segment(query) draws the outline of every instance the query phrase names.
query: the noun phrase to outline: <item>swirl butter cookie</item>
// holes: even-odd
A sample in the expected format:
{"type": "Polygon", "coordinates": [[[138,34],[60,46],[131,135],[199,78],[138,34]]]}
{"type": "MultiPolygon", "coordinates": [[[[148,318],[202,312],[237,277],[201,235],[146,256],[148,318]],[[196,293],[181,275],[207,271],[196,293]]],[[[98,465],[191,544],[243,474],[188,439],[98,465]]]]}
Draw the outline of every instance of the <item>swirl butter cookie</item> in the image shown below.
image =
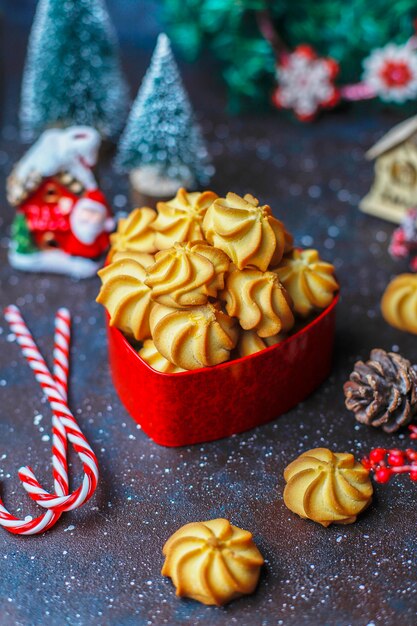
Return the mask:
{"type": "Polygon", "coordinates": [[[96,300],[104,306],[110,315],[110,325],[118,328],[127,335],[133,337],[137,340],[142,340],[150,336],[149,318],[151,309],[153,305],[150,288],[145,285],[146,271],[144,267],[132,259],[120,259],[97,272],[103,284],[96,300]]]}
{"type": "Polygon", "coordinates": [[[140,253],[154,253],[157,249],[155,245],[155,233],[151,226],[156,218],[156,212],[148,207],[134,209],[126,218],[119,219],[116,232],[110,235],[111,248],[109,254],[109,258],[113,260],[115,253],[137,252],[140,253]]]}
{"type": "Polygon", "coordinates": [[[171,247],[177,242],[191,241],[203,239],[203,234],[202,227],[203,219],[208,208],[218,196],[213,192],[209,191],[188,193],[185,189],[181,188],[175,197],[167,202],[159,202],[157,205],[158,216],[152,226],[156,233],[155,238],[155,243],[158,250],[164,250],[171,247]]]}
{"type": "Polygon", "coordinates": [[[226,311],[230,316],[238,318],[241,327],[246,330],[254,330],[261,337],[271,337],[279,333],[289,331],[294,324],[294,318],[291,308],[291,299],[283,286],[274,272],[263,272],[250,268],[242,270],[232,269],[227,276],[224,290],[221,295],[226,304],[226,311]]]}
{"type": "Polygon", "coordinates": [[[267,269],[271,262],[278,263],[281,259],[285,249],[291,247],[291,238],[280,221],[273,217],[270,207],[266,205],[260,206],[258,200],[248,193],[242,198],[236,194],[229,192],[225,198],[219,198],[213,202],[207,211],[203,224],[203,228],[207,241],[226,253],[239,270],[252,265],[263,271],[267,269]]]}
{"type": "Polygon", "coordinates": [[[383,317],[391,326],[417,335],[417,274],[406,273],[397,276],[389,283],[383,295],[381,303],[381,308],[383,317]]]}
{"type": "Polygon", "coordinates": [[[152,299],[167,306],[180,307],[194,306],[206,304],[209,296],[216,297],[218,289],[224,286],[224,274],[229,266],[229,260],[226,254],[204,242],[192,243],[176,243],[173,247],[159,252],[155,257],[155,263],[149,268],[145,282],[152,290],[152,299]]]}
{"type": "Polygon", "coordinates": [[[334,275],[334,266],[321,260],[317,251],[313,249],[301,250],[295,249],[284,257],[278,267],[273,269],[292,298],[295,312],[302,317],[307,317],[312,311],[326,308],[331,302],[339,287],[334,275]]]}
{"type": "Polygon", "coordinates": [[[165,560],[161,574],[170,577],[176,588],[176,596],[192,598],[204,604],[221,606],[243,595],[252,593],[257,585],[264,560],[253,540],[252,534],[233,525],[228,520],[219,518],[212,520],[187,524],[174,533],[163,546],[165,560]]]}
{"type": "Polygon", "coordinates": [[[238,332],[236,321],[221,311],[217,304],[208,304],[197,307],[190,307],[186,309],[173,309],[159,304],[155,304],[150,323],[153,340],[158,351],[167,359],[179,367],[189,370],[213,366],[228,360],[231,352],[236,345],[238,337],[238,332]]]}
{"type": "Polygon", "coordinates": [[[322,448],[315,448],[304,453],[287,466],[284,472],[284,478],[287,483],[284,490],[284,501],[287,507],[301,517],[313,520],[324,526],[328,526],[332,523],[347,524],[355,522],[358,514],[362,512],[371,502],[373,490],[368,470],[349,453],[334,453],[328,449],[322,448]]]}
{"type": "Polygon", "coordinates": [[[148,339],[143,342],[143,346],[138,352],[141,358],[145,361],[154,369],[160,372],[167,373],[176,373],[186,371],[178,367],[169,361],[161,354],[157,350],[154,343],[152,339],[148,339]]]}
{"type": "Polygon", "coordinates": [[[240,357],[248,356],[257,353],[266,348],[279,343],[286,338],[286,334],[282,333],[269,337],[261,338],[255,331],[249,330],[241,330],[237,346],[237,352],[240,357]]]}

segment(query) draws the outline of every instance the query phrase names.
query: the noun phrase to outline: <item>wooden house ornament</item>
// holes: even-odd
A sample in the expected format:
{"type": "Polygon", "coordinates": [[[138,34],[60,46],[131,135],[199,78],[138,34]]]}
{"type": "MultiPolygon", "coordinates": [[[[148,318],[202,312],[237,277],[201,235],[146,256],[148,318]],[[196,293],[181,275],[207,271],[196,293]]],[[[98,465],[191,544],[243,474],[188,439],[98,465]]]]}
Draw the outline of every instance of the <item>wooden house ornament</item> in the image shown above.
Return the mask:
{"type": "Polygon", "coordinates": [[[362,200],[359,206],[363,212],[382,218],[395,223],[400,223],[409,209],[417,205],[417,115],[402,122],[394,127],[371,148],[366,154],[366,159],[375,160],[375,180],[369,192],[362,200]]]}

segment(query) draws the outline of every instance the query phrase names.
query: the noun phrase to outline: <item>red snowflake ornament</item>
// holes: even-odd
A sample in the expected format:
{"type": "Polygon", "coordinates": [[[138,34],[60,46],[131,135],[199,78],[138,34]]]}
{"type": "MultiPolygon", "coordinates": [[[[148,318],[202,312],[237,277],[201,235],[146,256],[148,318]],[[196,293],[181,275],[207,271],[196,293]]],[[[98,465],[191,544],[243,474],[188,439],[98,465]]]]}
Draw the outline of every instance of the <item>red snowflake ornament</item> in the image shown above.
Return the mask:
{"type": "Polygon", "coordinates": [[[380,97],[383,101],[402,103],[408,100],[414,100],[417,96],[417,53],[414,47],[416,45],[413,39],[405,45],[398,45],[390,43],[383,47],[372,51],[368,58],[364,60],[363,65],[364,69],[363,82],[373,91],[374,95],[380,97]]]}
{"type": "Polygon", "coordinates": [[[299,45],[293,52],[283,54],[277,67],[277,74],[278,86],[273,94],[272,100],[275,107],[293,110],[297,118],[302,121],[312,121],[321,108],[332,108],[340,101],[340,92],[334,83],[339,71],[339,65],[333,58],[323,58],[318,56],[312,47],[305,45],[299,45]]]}

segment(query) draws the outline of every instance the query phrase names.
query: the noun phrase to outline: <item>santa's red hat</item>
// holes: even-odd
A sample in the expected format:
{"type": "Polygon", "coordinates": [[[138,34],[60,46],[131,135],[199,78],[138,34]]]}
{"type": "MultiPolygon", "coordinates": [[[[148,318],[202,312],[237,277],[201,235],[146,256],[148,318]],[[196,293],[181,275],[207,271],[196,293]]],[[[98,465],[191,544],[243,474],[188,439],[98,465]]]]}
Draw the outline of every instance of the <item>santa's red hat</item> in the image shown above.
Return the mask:
{"type": "Polygon", "coordinates": [[[96,189],[94,190],[90,190],[85,192],[82,197],[76,202],[77,208],[83,208],[95,210],[101,213],[105,213],[110,214],[109,206],[105,197],[103,193],[100,190],[96,189]]]}

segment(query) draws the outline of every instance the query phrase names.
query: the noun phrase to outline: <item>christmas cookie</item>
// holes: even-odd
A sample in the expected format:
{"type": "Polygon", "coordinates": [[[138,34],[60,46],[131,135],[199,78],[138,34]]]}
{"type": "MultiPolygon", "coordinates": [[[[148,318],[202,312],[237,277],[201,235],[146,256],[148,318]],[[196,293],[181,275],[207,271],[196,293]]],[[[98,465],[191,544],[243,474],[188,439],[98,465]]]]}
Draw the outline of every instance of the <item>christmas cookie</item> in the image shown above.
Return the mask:
{"type": "Polygon", "coordinates": [[[162,354],[160,354],[156,348],[154,342],[150,339],[146,339],[143,343],[142,347],[138,353],[144,361],[145,361],[154,369],[160,372],[167,373],[176,373],[186,371],[176,366],[165,358],[162,354]]]}
{"type": "Polygon", "coordinates": [[[267,269],[271,262],[278,263],[281,259],[285,249],[291,247],[291,238],[280,221],[273,217],[269,205],[259,206],[259,201],[248,193],[242,198],[236,194],[229,192],[225,198],[219,198],[213,202],[206,214],[203,224],[203,228],[207,241],[224,251],[238,268],[242,269],[248,266],[254,266],[263,271],[267,269]]]}
{"type": "Polygon", "coordinates": [[[241,330],[237,347],[237,351],[240,357],[248,356],[256,353],[266,348],[279,343],[286,337],[285,333],[281,333],[267,338],[261,338],[255,331],[249,330],[241,330]]]}
{"type": "Polygon", "coordinates": [[[149,317],[153,303],[150,296],[151,290],[145,285],[146,271],[144,267],[132,259],[120,259],[97,272],[103,284],[96,300],[106,308],[110,316],[110,325],[115,326],[127,335],[137,340],[142,340],[150,336],[149,317]]]}
{"type": "Polygon", "coordinates": [[[417,413],[417,373],[409,361],[398,354],[388,353],[381,349],[375,349],[371,351],[370,358],[366,363],[359,361],[355,363],[354,370],[350,375],[350,380],[344,384],[345,402],[347,408],[354,412],[356,418],[359,422],[376,427],[381,427],[385,432],[392,433],[396,431],[401,427],[409,424],[417,413]]]}
{"type": "Polygon", "coordinates": [[[256,269],[248,269],[240,270],[234,269],[227,275],[225,289],[221,294],[226,303],[226,311],[230,316],[237,317],[242,328],[246,330],[255,330],[260,337],[270,337],[278,333],[290,330],[294,323],[294,317],[291,308],[291,300],[276,274],[272,272],[263,272],[256,269]]]}
{"type": "Polygon", "coordinates": [[[321,260],[317,251],[312,249],[302,250],[295,249],[284,257],[278,267],[273,269],[290,295],[293,301],[295,313],[305,318],[315,309],[325,309],[330,303],[339,287],[334,275],[334,266],[321,260]]]}
{"type": "Polygon", "coordinates": [[[253,541],[252,534],[233,525],[227,519],[215,519],[210,521],[190,523],[182,527],[171,536],[162,548],[165,559],[161,574],[170,577],[176,588],[176,595],[194,599],[204,604],[221,606],[243,595],[252,593],[258,584],[260,569],[264,562],[264,559],[253,541]]]}
{"type": "Polygon", "coordinates": [[[151,265],[155,262],[155,258],[152,254],[136,251],[130,250],[125,251],[112,251],[111,258],[112,262],[119,260],[126,259],[131,259],[137,262],[145,268],[149,267],[151,265]]]}
{"type": "Polygon", "coordinates": [[[150,322],[153,340],[158,351],[170,361],[179,367],[189,370],[216,365],[229,359],[231,350],[236,346],[238,335],[236,321],[221,311],[219,305],[208,304],[203,306],[189,308],[185,310],[173,309],[156,304],[150,322]]]}
{"type": "Polygon", "coordinates": [[[152,226],[156,232],[155,239],[155,243],[158,250],[164,250],[171,247],[177,242],[183,242],[203,239],[203,234],[202,227],[203,219],[208,208],[218,196],[213,192],[209,191],[188,193],[184,188],[180,188],[175,197],[167,202],[159,202],[157,205],[158,216],[152,226]]]}
{"type": "Polygon", "coordinates": [[[352,454],[346,453],[334,453],[328,449],[322,448],[315,448],[304,453],[287,466],[284,472],[284,478],[287,483],[284,490],[284,502],[289,509],[303,518],[312,520],[326,527],[332,523],[347,524],[355,522],[358,514],[362,512],[371,502],[373,490],[368,471],[361,463],[356,462],[352,454]]]}
{"type": "Polygon", "coordinates": [[[381,303],[381,309],[383,317],[391,326],[417,335],[417,275],[408,273],[402,274],[393,279],[388,285],[383,295],[381,303]]]}
{"type": "Polygon", "coordinates": [[[230,269],[230,259],[222,250],[210,245],[205,240],[198,241],[192,242],[187,246],[194,252],[200,254],[208,259],[213,264],[215,271],[215,275],[211,283],[208,285],[209,295],[213,297],[217,297],[219,291],[224,288],[225,273],[230,269]]]}
{"type": "Polygon", "coordinates": [[[156,218],[156,212],[148,207],[134,209],[126,218],[121,218],[118,222],[117,231],[110,236],[111,247],[110,254],[110,258],[117,252],[122,252],[131,251],[143,253],[154,253],[157,249],[155,246],[155,233],[152,228],[152,224],[156,218]]]}
{"type": "Polygon", "coordinates": [[[210,246],[204,242],[194,243],[177,243],[171,248],[157,253],[154,265],[149,267],[145,282],[152,290],[152,299],[161,304],[174,307],[182,307],[202,305],[207,303],[209,296],[216,297],[218,288],[224,285],[224,274],[229,266],[229,260],[226,254],[210,246]]]}

